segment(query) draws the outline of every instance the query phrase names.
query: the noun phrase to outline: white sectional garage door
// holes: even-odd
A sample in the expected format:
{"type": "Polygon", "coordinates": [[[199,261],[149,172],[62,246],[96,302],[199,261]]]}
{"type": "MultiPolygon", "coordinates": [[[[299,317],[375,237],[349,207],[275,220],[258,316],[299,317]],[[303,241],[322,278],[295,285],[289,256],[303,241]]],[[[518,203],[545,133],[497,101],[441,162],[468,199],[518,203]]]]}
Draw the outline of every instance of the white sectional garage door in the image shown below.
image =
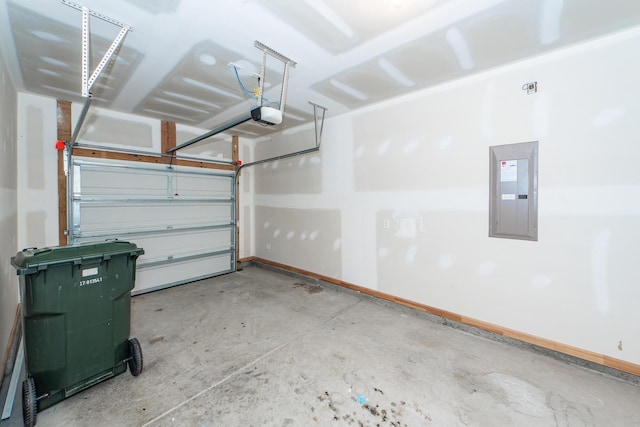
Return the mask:
{"type": "Polygon", "coordinates": [[[235,270],[235,182],[233,172],[189,167],[72,157],[71,178],[72,190],[68,195],[70,242],[77,243],[117,238],[135,243],[146,252],[138,260],[134,293],[141,293],[189,282],[230,272],[235,270]]]}

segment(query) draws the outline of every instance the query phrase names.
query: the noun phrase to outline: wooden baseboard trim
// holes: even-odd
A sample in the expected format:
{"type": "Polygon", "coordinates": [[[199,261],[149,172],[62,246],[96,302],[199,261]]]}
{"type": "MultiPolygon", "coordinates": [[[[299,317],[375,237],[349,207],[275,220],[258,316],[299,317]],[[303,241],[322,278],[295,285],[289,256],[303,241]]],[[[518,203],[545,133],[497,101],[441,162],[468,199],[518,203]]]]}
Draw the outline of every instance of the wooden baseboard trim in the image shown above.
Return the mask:
{"type": "Polygon", "coordinates": [[[248,257],[241,262],[247,262],[251,261],[279,268],[288,271],[317,279],[356,291],[361,293],[392,302],[466,325],[520,341],[600,365],[640,377],[640,365],[635,364],[575,347],[528,334],[440,309],[374,290],[316,273],[257,257],[248,257]]]}

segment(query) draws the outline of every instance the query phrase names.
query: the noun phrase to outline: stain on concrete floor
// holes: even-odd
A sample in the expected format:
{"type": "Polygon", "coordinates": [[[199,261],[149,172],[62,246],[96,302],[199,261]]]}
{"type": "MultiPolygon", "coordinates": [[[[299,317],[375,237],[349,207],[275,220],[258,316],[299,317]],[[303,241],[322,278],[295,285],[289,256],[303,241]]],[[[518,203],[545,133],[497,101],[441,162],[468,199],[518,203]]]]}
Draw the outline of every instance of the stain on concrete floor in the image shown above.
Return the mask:
{"type": "Polygon", "coordinates": [[[309,284],[301,283],[298,282],[293,284],[294,289],[295,288],[303,288],[307,293],[311,294],[315,294],[320,293],[324,291],[324,289],[322,286],[309,284]]]}

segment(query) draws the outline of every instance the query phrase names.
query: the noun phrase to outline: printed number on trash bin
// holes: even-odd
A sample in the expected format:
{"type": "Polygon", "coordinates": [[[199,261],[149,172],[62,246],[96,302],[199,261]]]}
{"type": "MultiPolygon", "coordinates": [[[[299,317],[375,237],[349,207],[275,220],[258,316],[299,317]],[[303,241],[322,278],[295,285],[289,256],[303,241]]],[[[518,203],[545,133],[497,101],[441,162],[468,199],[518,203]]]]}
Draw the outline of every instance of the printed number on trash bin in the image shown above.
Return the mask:
{"type": "Polygon", "coordinates": [[[88,285],[95,284],[99,283],[103,281],[103,279],[102,277],[98,277],[96,278],[89,279],[87,280],[83,280],[79,282],[79,285],[80,287],[88,285]]]}

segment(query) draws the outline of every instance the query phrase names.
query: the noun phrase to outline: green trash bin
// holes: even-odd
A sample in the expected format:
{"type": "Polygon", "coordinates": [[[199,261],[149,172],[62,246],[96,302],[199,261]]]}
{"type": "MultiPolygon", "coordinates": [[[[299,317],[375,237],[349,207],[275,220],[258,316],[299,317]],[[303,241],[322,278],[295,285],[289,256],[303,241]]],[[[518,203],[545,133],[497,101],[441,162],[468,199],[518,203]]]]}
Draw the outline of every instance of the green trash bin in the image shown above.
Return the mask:
{"type": "Polygon", "coordinates": [[[20,278],[23,326],[28,376],[23,385],[23,408],[25,425],[35,425],[37,410],[42,410],[99,382],[124,372],[128,366],[135,377],[142,371],[142,353],[137,338],[130,339],[130,293],[134,286],[136,259],[145,252],[132,243],[114,240],[105,242],[35,249],[25,249],[10,260],[20,278]]]}

